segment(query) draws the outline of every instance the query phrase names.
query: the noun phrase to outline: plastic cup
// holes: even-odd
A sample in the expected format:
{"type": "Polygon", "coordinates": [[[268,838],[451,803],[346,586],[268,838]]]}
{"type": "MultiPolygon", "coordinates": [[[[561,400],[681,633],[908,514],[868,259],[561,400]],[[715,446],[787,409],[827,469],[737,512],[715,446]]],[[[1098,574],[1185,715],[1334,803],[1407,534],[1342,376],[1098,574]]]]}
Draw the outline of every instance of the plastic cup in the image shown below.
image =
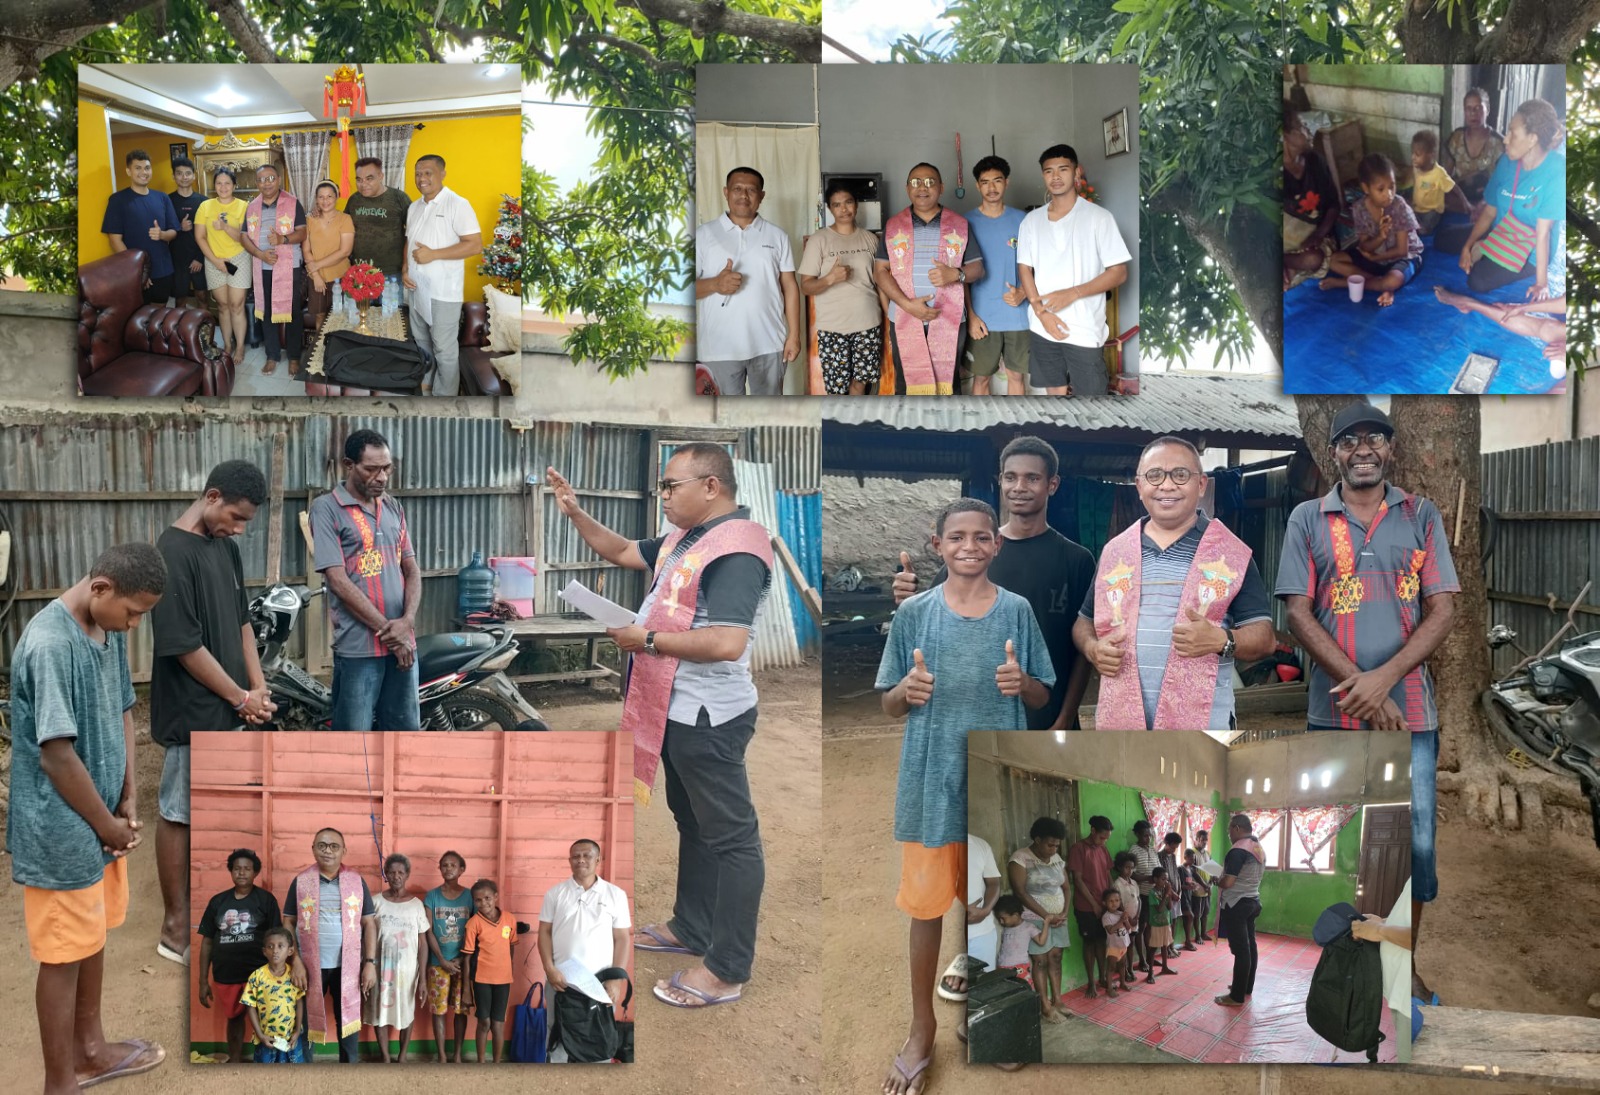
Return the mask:
{"type": "Polygon", "coordinates": [[[1359,303],[1363,298],[1365,282],[1364,276],[1352,275],[1347,278],[1347,285],[1350,301],[1359,303]]]}

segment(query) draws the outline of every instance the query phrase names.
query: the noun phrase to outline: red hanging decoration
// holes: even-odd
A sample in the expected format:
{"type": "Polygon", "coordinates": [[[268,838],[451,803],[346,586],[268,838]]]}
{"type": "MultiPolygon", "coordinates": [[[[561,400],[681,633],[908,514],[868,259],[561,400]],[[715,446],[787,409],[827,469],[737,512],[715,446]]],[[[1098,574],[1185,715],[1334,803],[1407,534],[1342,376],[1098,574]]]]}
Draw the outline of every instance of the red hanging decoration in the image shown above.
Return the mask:
{"type": "Polygon", "coordinates": [[[341,158],[341,198],[348,198],[353,192],[352,165],[353,160],[350,142],[349,119],[353,116],[365,116],[367,106],[364,76],[352,66],[342,64],[330,75],[325,77],[325,85],[323,109],[325,118],[335,118],[341,158]]]}

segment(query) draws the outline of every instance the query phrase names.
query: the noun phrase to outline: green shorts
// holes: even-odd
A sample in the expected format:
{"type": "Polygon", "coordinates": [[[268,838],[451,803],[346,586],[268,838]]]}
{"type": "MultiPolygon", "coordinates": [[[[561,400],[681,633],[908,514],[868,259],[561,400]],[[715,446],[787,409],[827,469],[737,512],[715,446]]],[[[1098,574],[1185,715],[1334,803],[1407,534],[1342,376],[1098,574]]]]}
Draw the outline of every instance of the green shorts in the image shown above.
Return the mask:
{"type": "Polygon", "coordinates": [[[972,376],[989,377],[995,375],[1003,358],[1007,369],[1024,377],[1028,376],[1029,364],[1029,330],[992,332],[985,338],[967,340],[966,356],[972,376]]]}

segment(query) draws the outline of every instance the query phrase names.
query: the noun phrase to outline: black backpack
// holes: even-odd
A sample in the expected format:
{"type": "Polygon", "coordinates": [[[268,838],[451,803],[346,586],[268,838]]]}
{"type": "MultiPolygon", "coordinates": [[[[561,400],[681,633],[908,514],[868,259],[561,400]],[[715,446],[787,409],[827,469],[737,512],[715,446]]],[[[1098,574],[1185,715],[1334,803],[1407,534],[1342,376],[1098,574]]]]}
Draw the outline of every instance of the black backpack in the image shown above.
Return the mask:
{"type": "Polygon", "coordinates": [[[403,343],[346,330],[328,332],[325,338],[323,370],[327,381],[350,387],[365,388],[388,392],[415,392],[432,369],[430,358],[414,343],[403,343]]]}
{"type": "MultiPolygon", "coordinates": [[[[1306,1002],[1307,1023],[1319,1036],[1341,1049],[1351,1052],[1366,1052],[1369,1062],[1377,1062],[1379,1044],[1385,1038],[1379,1027],[1386,1006],[1378,943],[1356,940],[1350,931],[1348,916],[1344,916],[1343,930],[1323,943],[1323,951],[1312,977],[1306,1002]]],[[[1322,929],[1336,907],[1325,912],[1317,928],[1322,929]]]]}
{"type": "MultiPolygon", "coordinates": [[[[570,1062],[580,1063],[604,1062],[622,1058],[622,1052],[626,1047],[629,1061],[632,1055],[631,1038],[633,1024],[619,1024],[616,1020],[613,1007],[608,1003],[601,1003],[574,989],[565,989],[555,994],[550,1029],[550,1047],[564,1046],[570,1062]]],[[[627,979],[626,972],[613,966],[597,975],[602,982],[615,979],[627,979]]],[[[622,1004],[625,1010],[632,998],[632,986],[630,981],[622,1004]]]]}

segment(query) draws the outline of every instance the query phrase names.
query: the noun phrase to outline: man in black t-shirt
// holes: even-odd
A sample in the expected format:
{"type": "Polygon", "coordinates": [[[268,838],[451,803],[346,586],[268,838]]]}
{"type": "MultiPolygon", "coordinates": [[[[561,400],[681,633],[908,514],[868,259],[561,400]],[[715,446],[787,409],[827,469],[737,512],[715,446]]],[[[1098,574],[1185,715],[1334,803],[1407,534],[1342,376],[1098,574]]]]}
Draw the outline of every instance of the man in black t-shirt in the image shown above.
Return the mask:
{"type": "Polygon", "coordinates": [[[197,927],[202,940],[199,973],[199,1002],[208,1009],[215,1001],[226,1020],[230,1063],[242,1062],[245,1027],[245,1009],[240,996],[251,973],[263,964],[264,932],[281,924],[281,911],[274,895],[254,884],[261,867],[260,859],[253,850],[240,848],[231,853],[228,864],[234,887],[212,896],[197,927]]]}
{"type": "Polygon", "coordinates": [[[165,749],[156,840],[158,873],[166,911],[156,952],[163,957],[187,965],[189,936],[188,785],[190,732],[234,729],[267,721],[274,709],[262,672],[249,619],[241,553],[232,538],[240,534],[266,499],[266,482],[260,470],[245,461],[227,461],[212,470],[201,494],[156,542],[168,569],[168,591],[151,615],[155,644],[150,693],[152,739],[165,749]]]}
{"type": "Polygon", "coordinates": [[[194,234],[194,216],[205,196],[194,189],[195,169],[187,156],[173,160],[172,168],[177,189],[169,194],[178,220],[178,233],[170,245],[174,271],[174,299],[179,307],[191,302],[202,308],[206,307],[206,278],[202,254],[194,234]]]}
{"type": "Polygon", "coordinates": [[[403,278],[409,267],[405,231],[411,199],[403,190],[386,186],[383,162],[375,156],[356,160],[355,173],[357,192],[348,199],[345,208],[355,226],[354,242],[350,258],[352,263],[369,262],[390,278],[403,278]]]}
{"type": "MultiPolygon", "coordinates": [[[[1001,545],[988,574],[998,586],[1029,600],[1057,674],[1048,705],[1027,711],[1029,730],[1078,729],[1078,712],[1088,680],[1089,667],[1070,638],[1077,608],[1093,583],[1097,561],[1088,550],[1053,529],[1047,524],[1047,507],[1060,484],[1058,455],[1050,444],[1034,436],[1015,437],[1003,450],[1000,459],[1000,492],[1005,500],[1008,520],[1001,528],[1001,545]]],[[[897,605],[917,592],[918,580],[907,553],[901,552],[901,570],[895,576],[893,590],[897,605]]],[[[942,566],[933,580],[937,585],[946,578],[942,566]]]]}

